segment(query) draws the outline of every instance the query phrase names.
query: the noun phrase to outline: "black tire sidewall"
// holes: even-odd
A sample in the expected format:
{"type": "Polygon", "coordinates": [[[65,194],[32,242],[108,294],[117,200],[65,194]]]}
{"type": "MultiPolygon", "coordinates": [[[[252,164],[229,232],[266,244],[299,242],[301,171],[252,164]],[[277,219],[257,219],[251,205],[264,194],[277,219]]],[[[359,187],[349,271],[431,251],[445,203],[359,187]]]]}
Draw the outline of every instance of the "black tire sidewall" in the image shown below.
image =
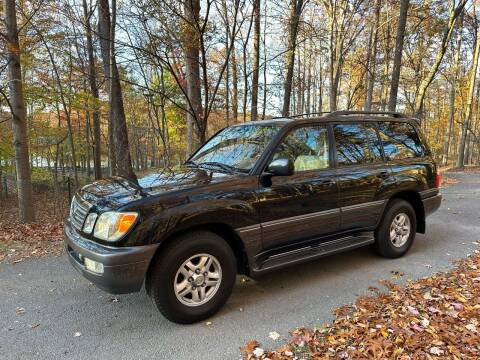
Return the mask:
{"type": "Polygon", "coordinates": [[[170,320],[179,323],[193,323],[207,318],[219,310],[228,299],[234,286],[236,274],[236,259],[229,245],[220,237],[212,233],[206,232],[194,232],[180,237],[171,243],[165,251],[156,259],[156,263],[152,269],[151,280],[150,284],[152,297],[160,311],[170,320]],[[181,303],[177,298],[174,291],[174,280],[177,272],[180,267],[186,260],[192,256],[201,253],[205,253],[213,256],[219,261],[222,272],[222,277],[220,286],[213,298],[203,305],[192,307],[187,306],[181,303]]]}
{"type": "Polygon", "coordinates": [[[411,205],[405,200],[395,199],[388,204],[386,211],[381,223],[376,232],[376,249],[382,256],[394,258],[404,255],[412,245],[416,234],[416,216],[415,211],[411,205]],[[408,240],[403,246],[399,247],[394,246],[390,238],[390,228],[393,220],[399,213],[405,213],[409,218],[411,228],[408,240]]]}

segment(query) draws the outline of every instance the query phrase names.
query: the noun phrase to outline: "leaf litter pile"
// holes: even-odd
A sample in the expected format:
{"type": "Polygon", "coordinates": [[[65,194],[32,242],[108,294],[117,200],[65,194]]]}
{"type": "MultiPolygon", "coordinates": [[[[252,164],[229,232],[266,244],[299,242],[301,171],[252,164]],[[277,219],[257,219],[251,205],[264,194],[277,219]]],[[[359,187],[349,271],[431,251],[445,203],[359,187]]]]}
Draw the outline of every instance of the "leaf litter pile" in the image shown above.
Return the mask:
{"type": "Polygon", "coordinates": [[[59,204],[48,198],[47,194],[34,195],[34,204],[36,215],[36,222],[29,224],[22,224],[19,220],[17,203],[15,199],[0,200],[0,262],[17,263],[29,258],[43,256],[49,254],[58,255],[63,252],[63,220],[68,208],[68,204],[59,204]]]}
{"type": "Polygon", "coordinates": [[[475,254],[457,262],[454,268],[446,272],[438,273],[414,282],[409,281],[403,286],[384,280],[380,281],[389,291],[384,293],[373,287],[374,295],[357,298],[355,304],[338,308],[335,312],[335,320],[330,324],[315,329],[301,328],[294,330],[288,343],[273,351],[263,350],[257,341],[251,341],[243,349],[246,359],[269,359],[273,360],[294,359],[457,359],[480,359],[480,253],[475,250],[475,254]]]}

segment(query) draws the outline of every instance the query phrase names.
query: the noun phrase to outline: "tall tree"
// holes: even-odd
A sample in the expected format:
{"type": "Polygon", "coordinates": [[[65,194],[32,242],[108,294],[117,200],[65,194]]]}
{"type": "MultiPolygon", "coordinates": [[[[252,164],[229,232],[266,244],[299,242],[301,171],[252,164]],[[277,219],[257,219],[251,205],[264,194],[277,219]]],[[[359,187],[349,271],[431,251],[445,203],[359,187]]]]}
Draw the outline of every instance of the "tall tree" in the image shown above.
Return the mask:
{"type": "Polygon", "coordinates": [[[363,25],[356,28],[357,22],[355,16],[360,10],[364,0],[324,0],[323,4],[329,19],[328,25],[329,39],[329,95],[330,111],[335,111],[337,108],[337,104],[340,82],[346,55],[357,37],[363,29],[363,25]]]}
{"type": "Polygon", "coordinates": [[[258,112],[258,99],[259,77],[259,70],[260,48],[260,23],[261,19],[260,12],[261,0],[253,0],[254,31],[253,38],[253,45],[254,49],[253,56],[253,68],[252,81],[251,104],[251,121],[257,120],[258,112]]]}
{"type": "Polygon", "coordinates": [[[469,77],[468,96],[464,116],[464,122],[462,126],[460,139],[459,140],[457,163],[457,167],[463,168],[465,164],[465,151],[467,136],[470,130],[474,98],[477,70],[480,52],[480,31],[478,28],[478,19],[475,13],[475,29],[476,35],[475,44],[475,48],[472,60],[472,64],[470,70],[469,77]]]}
{"type": "Polygon", "coordinates": [[[389,99],[388,104],[388,111],[395,111],[396,109],[399,84],[402,61],[402,57],[405,33],[409,3],[409,0],[401,0],[397,28],[396,41],[392,74],[389,99]]]}
{"type": "Polygon", "coordinates": [[[376,0],[375,9],[375,16],[374,21],[371,26],[369,38],[368,54],[367,59],[366,69],[367,74],[366,78],[366,88],[365,103],[364,107],[367,112],[371,110],[375,80],[376,62],[378,42],[378,36],[381,4],[381,0],[376,0]]]}
{"type": "Polygon", "coordinates": [[[112,12],[110,12],[109,0],[98,0],[98,31],[100,39],[100,44],[105,76],[108,80],[109,90],[109,150],[111,173],[113,175],[119,175],[127,178],[136,181],[136,177],[131,164],[131,158],[129,148],[128,134],[119,73],[116,61],[115,47],[116,7],[116,0],[112,0],[112,12]]]}
{"type": "Polygon", "coordinates": [[[423,116],[423,105],[426,93],[428,88],[434,79],[438,71],[451,38],[455,26],[456,20],[463,10],[468,0],[461,0],[456,6],[456,0],[450,0],[449,5],[449,16],[448,21],[443,31],[442,39],[433,63],[426,77],[421,82],[415,101],[415,115],[421,119],[423,116]]]}
{"type": "Polygon", "coordinates": [[[93,98],[93,137],[94,171],[95,179],[99,179],[102,177],[101,170],[101,144],[100,121],[99,96],[99,91],[97,83],[97,78],[95,62],[96,62],[93,45],[93,41],[91,23],[91,17],[93,13],[90,6],[87,5],[87,0],[83,0],[82,3],[83,7],[86,43],[86,49],[88,57],[88,77],[91,94],[93,98]]]}
{"type": "Polygon", "coordinates": [[[17,179],[17,187],[18,203],[20,219],[24,222],[30,222],[34,221],[35,217],[33,206],[31,175],[29,156],[29,150],[27,128],[27,122],[25,105],[23,88],[22,71],[20,57],[20,50],[15,2],[15,0],[4,0],[4,10],[6,34],[2,34],[7,42],[8,80],[10,93],[9,102],[12,117],[13,143],[15,151],[15,159],[17,179]]]}
{"type": "MultiPolygon", "coordinates": [[[[184,28],[184,39],[183,44],[185,56],[186,72],[185,76],[186,80],[186,88],[188,106],[187,119],[187,131],[189,131],[187,142],[187,155],[191,154],[193,150],[193,126],[196,124],[199,128],[203,123],[202,119],[203,115],[201,92],[200,73],[200,35],[198,29],[198,25],[200,14],[200,0],[184,0],[185,25],[184,28]]],[[[199,143],[203,143],[205,139],[198,138],[199,143]]],[[[200,133],[201,136],[201,128],[200,133]]]]}
{"type": "Polygon", "coordinates": [[[294,71],[295,55],[297,44],[297,38],[300,19],[304,4],[304,0],[290,0],[290,13],[288,21],[288,37],[285,63],[286,75],[284,83],[284,90],[283,105],[282,116],[288,117],[290,114],[290,104],[291,100],[292,86],[294,71]]]}
{"type": "Polygon", "coordinates": [[[442,157],[442,165],[445,166],[448,164],[448,161],[450,149],[450,145],[454,128],[456,97],[456,91],[457,81],[459,76],[460,66],[460,58],[462,43],[462,39],[463,17],[463,11],[459,21],[459,25],[457,29],[456,45],[455,46],[454,52],[453,69],[452,69],[449,81],[449,112],[447,130],[443,146],[442,157]]]}

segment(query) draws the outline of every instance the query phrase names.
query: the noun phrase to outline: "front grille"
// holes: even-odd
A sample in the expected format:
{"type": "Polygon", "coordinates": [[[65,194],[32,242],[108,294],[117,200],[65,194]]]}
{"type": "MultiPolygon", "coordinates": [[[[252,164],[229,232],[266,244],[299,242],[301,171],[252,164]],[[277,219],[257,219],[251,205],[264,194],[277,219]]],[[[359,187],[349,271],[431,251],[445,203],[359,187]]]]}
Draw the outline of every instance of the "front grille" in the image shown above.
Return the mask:
{"type": "Polygon", "coordinates": [[[73,225],[77,230],[82,230],[83,224],[91,206],[90,204],[77,195],[75,195],[72,200],[70,215],[70,220],[73,225]]]}

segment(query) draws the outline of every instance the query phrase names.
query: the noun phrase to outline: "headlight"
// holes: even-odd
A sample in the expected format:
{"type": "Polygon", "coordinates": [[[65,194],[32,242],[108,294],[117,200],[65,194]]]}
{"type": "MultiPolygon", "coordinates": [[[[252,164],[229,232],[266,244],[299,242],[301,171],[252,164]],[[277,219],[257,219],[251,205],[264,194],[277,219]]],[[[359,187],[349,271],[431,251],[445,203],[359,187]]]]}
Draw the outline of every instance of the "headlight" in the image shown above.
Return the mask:
{"type": "Polygon", "coordinates": [[[92,233],[92,232],[94,228],[96,218],[97,220],[98,215],[95,213],[90,213],[85,220],[83,227],[83,231],[88,234],[92,233]]]}
{"type": "Polygon", "coordinates": [[[138,213],[131,212],[127,212],[126,213],[109,211],[101,214],[98,218],[95,225],[94,233],[94,237],[102,240],[109,241],[116,241],[128,231],[134,224],[138,216],[138,213]]]}

